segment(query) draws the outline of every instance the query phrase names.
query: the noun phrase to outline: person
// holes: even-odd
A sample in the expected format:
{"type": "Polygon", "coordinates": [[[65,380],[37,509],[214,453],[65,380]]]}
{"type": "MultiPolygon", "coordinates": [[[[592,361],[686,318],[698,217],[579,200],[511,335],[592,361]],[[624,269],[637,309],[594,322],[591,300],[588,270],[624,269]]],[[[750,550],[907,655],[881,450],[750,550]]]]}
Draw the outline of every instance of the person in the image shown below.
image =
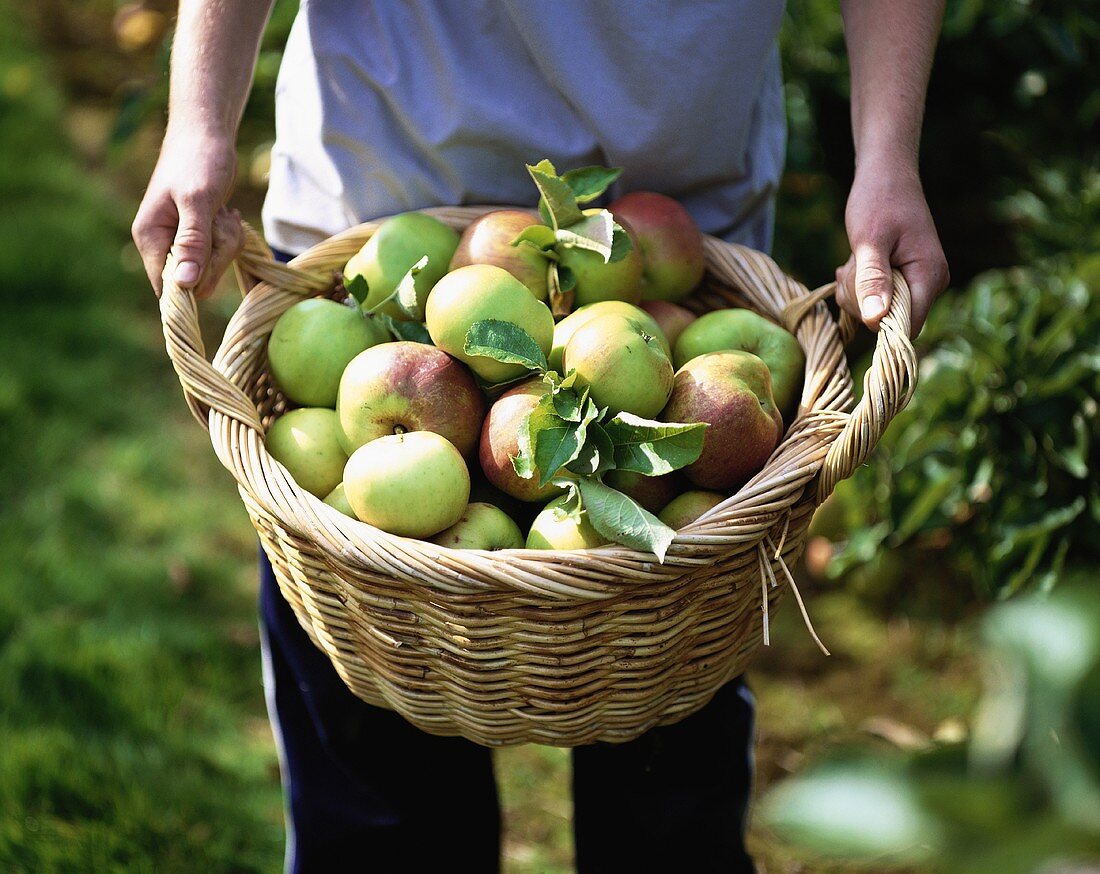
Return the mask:
{"type": "MultiPolygon", "coordinates": [[[[535,193],[523,166],[548,156],[561,169],[596,163],[626,168],[612,195],[638,188],[660,191],[682,200],[704,231],[767,251],[785,144],[782,86],[776,38],[783,14],[782,0],[670,3],[659,0],[561,0],[551,6],[514,0],[356,2],[352,0],[302,0],[276,85],[276,136],[262,224],[272,247],[286,258],[360,221],[421,207],[468,203],[532,204],[535,193]]],[[[288,807],[287,871],[456,867],[489,872],[499,865],[499,815],[490,751],[460,739],[428,736],[395,715],[355,699],[298,626],[263,559],[260,596],[266,688],[288,807]]],[[[752,775],[752,697],[737,679],[694,716],[621,745],[595,744],[574,750],[574,827],[578,870],[753,870],[743,841],[752,775]]],[[[891,303],[891,267],[901,270],[911,289],[914,334],[948,281],[947,264],[921,188],[917,156],[925,92],[943,8],[943,0],[841,0],[851,71],[851,118],[857,164],[844,218],[853,255],[837,272],[839,304],[875,331],[891,303]]],[[[169,250],[176,256],[175,281],[206,297],[241,246],[240,226],[226,204],[235,174],[235,140],[271,0],[181,0],[171,63],[169,115],[160,156],[134,222],[133,235],[157,293],[169,250]]]]}

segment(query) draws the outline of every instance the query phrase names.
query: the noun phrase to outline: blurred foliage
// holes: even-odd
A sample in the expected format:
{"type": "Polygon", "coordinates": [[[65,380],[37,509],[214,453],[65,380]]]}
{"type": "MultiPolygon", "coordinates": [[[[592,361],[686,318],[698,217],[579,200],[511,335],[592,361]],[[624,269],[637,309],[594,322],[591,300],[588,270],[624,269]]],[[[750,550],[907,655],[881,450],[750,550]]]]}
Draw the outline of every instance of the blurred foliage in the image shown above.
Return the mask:
{"type": "Polygon", "coordinates": [[[1007,874],[1096,870],[1100,849],[1100,596],[1089,577],[1065,586],[1047,600],[1033,596],[994,608],[981,623],[986,643],[985,691],[976,712],[974,732],[968,746],[937,744],[905,757],[887,757],[855,752],[837,754],[771,789],[760,804],[759,815],[779,836],[821,856],[863,861],[872,871],[903,863],[946,872],[998,871],[1007,874]]]}

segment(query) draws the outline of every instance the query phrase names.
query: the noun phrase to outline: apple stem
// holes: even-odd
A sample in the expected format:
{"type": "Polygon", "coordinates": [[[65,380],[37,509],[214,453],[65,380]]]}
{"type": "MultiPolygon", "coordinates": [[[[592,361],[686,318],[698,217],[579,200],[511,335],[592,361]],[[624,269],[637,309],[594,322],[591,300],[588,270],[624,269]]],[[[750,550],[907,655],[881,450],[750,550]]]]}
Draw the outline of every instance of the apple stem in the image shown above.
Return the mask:
{"type": "Polygon", "coordinates": [[[404,425],[396,424],[393,429],[393,433],[396,435],[402,435],[408,432],[408,430],[404,425]]]}

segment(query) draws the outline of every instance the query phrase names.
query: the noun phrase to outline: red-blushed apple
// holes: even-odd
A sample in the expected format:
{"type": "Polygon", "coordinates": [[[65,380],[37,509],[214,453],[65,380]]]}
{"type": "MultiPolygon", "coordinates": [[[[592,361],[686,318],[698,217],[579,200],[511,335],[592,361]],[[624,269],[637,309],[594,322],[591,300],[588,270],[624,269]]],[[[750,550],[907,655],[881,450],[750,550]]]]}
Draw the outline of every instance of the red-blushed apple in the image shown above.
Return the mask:
{"type": "Polygon", "coordinates": [[[593,548],[607,544],[607,540],[594,528],[588,518],[587,512],[582,510],[578,515],[568,515],[561,509],[568,497],[564,496],[550,502],[539,514],[533,522],[526,541],[526,548],[544,550],[569,550],[593,548]]]}
{"type": "Polygon", "coordinates": [[[695,357],[711,352],[737,350],[751,353],[763,359],[771,374],[773,395],[776,405],[786,418],[794,418],[805,367],[805,357],[799,342],[792,334],[753,311],[741,307],[713,311],[702,316],[684,329],[674,344],[674,363],[679,368],[695,357]]]}
{"type": "Polygon", "coordinates": [[[450,271],[474,264],[487,264],[503,268],[525,285],[538,300],[544,301],[548,298],[547,276],[549,260],[533,246],[525,243],[515,246],[511,244],[526,227],[543,223],[537,214],[526,210],[502,209],[486,213],[470,224],[462,235],[450,265],[450,271]]]}
{"type": "Polygon", "coordinates": [[[432,542],[442,546],[457,549],[468,549],[491,550],[524,548],[524,538],[515,521],[499,508],[488,503],[470,502],[456,523],[433,537],[432,542]]]}
{"type": "Polygon", "coordinates": [[[470,489],[469,471],[459,452],[446,438],[429,431],[416,431],[381,437],[358,448],[345,465],[343,480],[347,500],[357,518],[388,533],[421,539],[430,537],[458,522],[467,505],[470,489]]]}
{"type": "Polygon", "coordinates": [[[347,456],[340,446],[336,416],[332,410],[325,408],[301,408],[285,413],[273,422],[265,438],[266,447],[271,456],[283,465],[301,488],[322,499],[340,483],[347,456]]]}
{"type": "Polygon", "coordinates": [[[591,397],[599,407],[607,407],[612,415],[625,411],[646,418],[652,418],[663,408],[672,389],[673,368],[657,337],[649,333],[639,321],[619,315],[610,314],[594,317],[576,330],[565,347],[562,361],[565,371],[575,370],[579,386],[589,388],[591,397]]]}
{"type": "Polygon", "coordinates": [[[545,356],[549,354],[553,342],[554,320],[549,308],[534,297],[523,284],[503,268],[491,265],[470,265],[451,272],[437,283],[428,298],[425,311],[427,328],[435,345],[462,361],[487,383],[498,384],[519,378],[528,371],[522,364],[504,363],[489,357],[469,355],[465,351],[465,340],[471,325],[478,321],[491,319],[509,322],[523,329],[535,341],[545,356]]]}
{"type": "Polygon", "coordinates": [[[612,470],[605,475],[604,482],[609,486],[625,494],[651,513],[656,514],[675,497],[677,489],[676,476],[672,473],[656,476],[648,476],[634,471],[612,470]]]}
{"type": "Polygon", "coordinates": [[[578,308],[555,325],[553,344],[548,360],[551,369],[563,374],[563,355],[565,346],[575,331],[588,321],[599,315],[616,314],[634,319],[661,342],[662,348],[671,359],[671,346],[657,322],[646,312],[637,306],[623,301],[601,301],[578,308]]]}
{"type": "MultiPolygon", "coordinates": [[[[574,308],[601,301],[618,300],[636,304],[641,300],[644,260],[640,246],[627,222],[619,222],[632,241],[629,253],[617,261],[606,262],[599,253],[577,247],[557,246],[561,265],[571,270],[577,283],[574,289],[574,308]]],[[[585,210],[586,216],[599,210],[585,210]]]]}
{"type": "Polygon", "coordinates": [[[430,345],[408,341],[381,343],[362,352],[349,363],[341,379],[336,406],[342,447],[349,454],[366,443],[385,435],[415,431],[432,431],[448,439],[467,458],[476,446],[485,412],[485,399],[467,368],[443,351],[430,345]]]}
{"type": "Polygon", "coordinates": [[[711,353],[694,358],[677,372],[672,393],[661,415],[662,420],[670,422],[706,422],[709,426],[705,432],[702,453],[697,460],[683,469],[689,480],[700,488],[728,491],[738,488],[761,469],[779,442],[783,429],[781,416],[772,398],[770,373],[763,361],[751,353],[732,351],[711,353]]]}
{"type": "Polygon", "coordinates": [[[520,477],[513,468],[512,459],[520,453],[518,441],[520,428],[525,418],[547,392],[548,388],[541,378],[533,378],[512,388],[499,397],[491,406],[482,426],[479,449],[479,460],[486,477],[493,486],[514,498],[527,502],[544,502],[560,492],[558,487],[548,484],[540,489],[538,473],[528,479],[520,477]]]}
{"type": "Polygon", "coordinates": [[[366,315],[356,306],[347,306],[330,300],[317,298],[300,301],[289,308],[280,316],[271,333],[268,344],[268,364],[276,383],[286,396],[297,404],[312,407],[334,407],[341,374],[350,360],[366,348],[389,340],[389,333],[379,320],[366,315]]]}
{"type": "Polygon", "coordinates": [[[662,300],[649,300],[641,302],[640,307],[651,316],[664,334],[668,343],[674,347],[683,330],[697,319],[696,315],[686,308],[678,304],[662,300]]]}
{"type": "Polygon", "coordinates": [[[690,490],[676,497],[665,506],[658,514],[658,518],[672,529],[678,530],[693,522],[709,510],[726,500],[727,496],[717,492],[702,490],[690,490]]]}
{"type": "Polygon", "coordinates": [[[324,499],[324,503],[329,505],[346,515],[356,519],[355,514],[348,501],[344,489],[342,480],[324,499]]]}
{"type": "Polygon", "coordinates": [[[643,298],[675,301],[684,299],[698,284],[704,275],[706,264],[702,234],[688,211],[675,199],[653,192],[638,191],[627,194],[609,205],[609,209],[620,223],[628,223],[634,232],[644,257],[642,293],[643,298]]]}

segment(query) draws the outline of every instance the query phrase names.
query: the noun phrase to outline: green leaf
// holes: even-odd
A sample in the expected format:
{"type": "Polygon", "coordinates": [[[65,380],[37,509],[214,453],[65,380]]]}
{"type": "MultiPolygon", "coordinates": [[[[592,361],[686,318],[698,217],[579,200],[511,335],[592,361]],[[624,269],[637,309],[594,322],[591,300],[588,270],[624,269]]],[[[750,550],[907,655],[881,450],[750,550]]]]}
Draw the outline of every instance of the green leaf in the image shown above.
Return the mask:
{"type": "Polygon", "coordinates": [[[551,261],[548,266],[547,278],[549,303],[551,311],[555,318],[561,318],[569,314],[572,309],[574,295],[572,289],[575,285],[575,278],[572,272],[555,261],[551,261]],[[572,284],[567,288],[563,288],[562,282],[567,276],[572,284]]]}
{"type": "Polygon", "coordinates": [[[597,421],[593,421],[588,424],[586,439],[580,451],[575,459],[567,465],[567,469],[581,476],[592,476],[601,474],[614,468],[614,446],[607,434],[603,425],[597,421]]]}
{"type": "Polygon", "coordinates": [[[615,469],[638,472],[650,476],[662,475],[681,468],[696,461],[701,454],[707,425],[703,423],[667,423],[648,420],[624,412],[619,414],[604,425],[606,432],[614,446],[615,469]]]}
{"type": "Polygon", "coordinates": [[[473,323],[467,333],[464,344],[464,351],[469,355],[488,357],[501,362],[519,364],[531,370],[546,370],[548,365],[545,355],[535,340],[521,328],[513,323],[494,319],[486,319],[473,323]]]}
{"type": "Polygon", "coordinates": [[[558,265],[557,273],[559,290],[562,295],[571,294],[574,292],[577,283],[575,275],[571,268],[563,265],[558,265]]]}
{"type": "Polygon", "coordinates": [[[605,485],[597,479],[581,478],[577,483],[589,520],[599,533],[607,539],[643,552],[651,552],[662,562],[675,536],[674,531],[627,496],[605,485]]]}
{"type": "Polygon", "coordinates": [[[554,230],[574,224],[583,218],[583,214],[569,185],[557,175],[553,165],[546,159],[535,165],[527,165],[528,170],[539,191],[549,219],[549,223],[554,230]]]}
{"type": "Polygon", "coordinates": [[[573,422],[581,422],[585,405],[592,403],[587,400],[587,392],[578,392],[572,388],[563,388],[557,385],[552,391],[551,396],[556,413],[565,420],[573,422]]]}
{"type": "Polygon", "coordinates": [[[525,243],[532,245],[540,251],[552,248],[556,242],[556,237],[553,229],[543,224],[536,224],[524,228],[510,244],[515,247],[525,243]]]}
{"type": "Polygon", "coordinates": [[[611,256],[615,223],[610,212],[602,209],[600,212],[586,217],[567,228],[559,228],[555,234],[558,244],[567,248],[574,247],[596,252],[606,263],[611,256]]]}
{"type": "Polygon", "coordinates": [[[402,340],[416,342],[428,345],[434,345],[429,333],[423,323],[418,321],[401,321],[393,318],[387,314],[377,313],[372,317],[381,319],[386,328],[396,340],[402,340]]]}
{"type": "Polygon", "coordinates": [[[424,316],[424,302],[419,298],[416,278],[429,262],[426,254],[418,260],[400,280],[395,290],[396,301],[401,311],[413,321],[421,321],[424,316]]]}
{"type": "MultiPolygon", "coordinates": [[[[578,422],[570,422],[556,415],[545,417],[544,422],[535,435],[535,462],[540,474],[539,486],[543,487],[557,475],[561,469],[577,458],[586,440],[586,428],[598,413],[593,404],[589,404],[584,417],[578,422]]],[[[551,396],[551,408],[554,403],[551,396]]]]}
{"type": "Polygon", "coordinates": [[[561,177],[569,186],[573,192],[577,202],[581,204],[590,202],[601,196],[622,174],[624,168],[608,168],[600,166],[588,166],[567,171],[561,177]]]}
{"type": "Polygon", "coordinates": [[[364,277],[360,274],[356,274],[349,280],[345,278],[344,284],[347,291],[350,294],[358,301],[360,305],[366,300],[369,294],[369,286],[364,277]]]}
{"type": "Polygon", "coordinates": [[[633,248],[633,244],[630,237],[622,227],[616,223],[613,232],[611,250],[609,258],[609,263],[618,262],[627,256],[633,248]]]}

